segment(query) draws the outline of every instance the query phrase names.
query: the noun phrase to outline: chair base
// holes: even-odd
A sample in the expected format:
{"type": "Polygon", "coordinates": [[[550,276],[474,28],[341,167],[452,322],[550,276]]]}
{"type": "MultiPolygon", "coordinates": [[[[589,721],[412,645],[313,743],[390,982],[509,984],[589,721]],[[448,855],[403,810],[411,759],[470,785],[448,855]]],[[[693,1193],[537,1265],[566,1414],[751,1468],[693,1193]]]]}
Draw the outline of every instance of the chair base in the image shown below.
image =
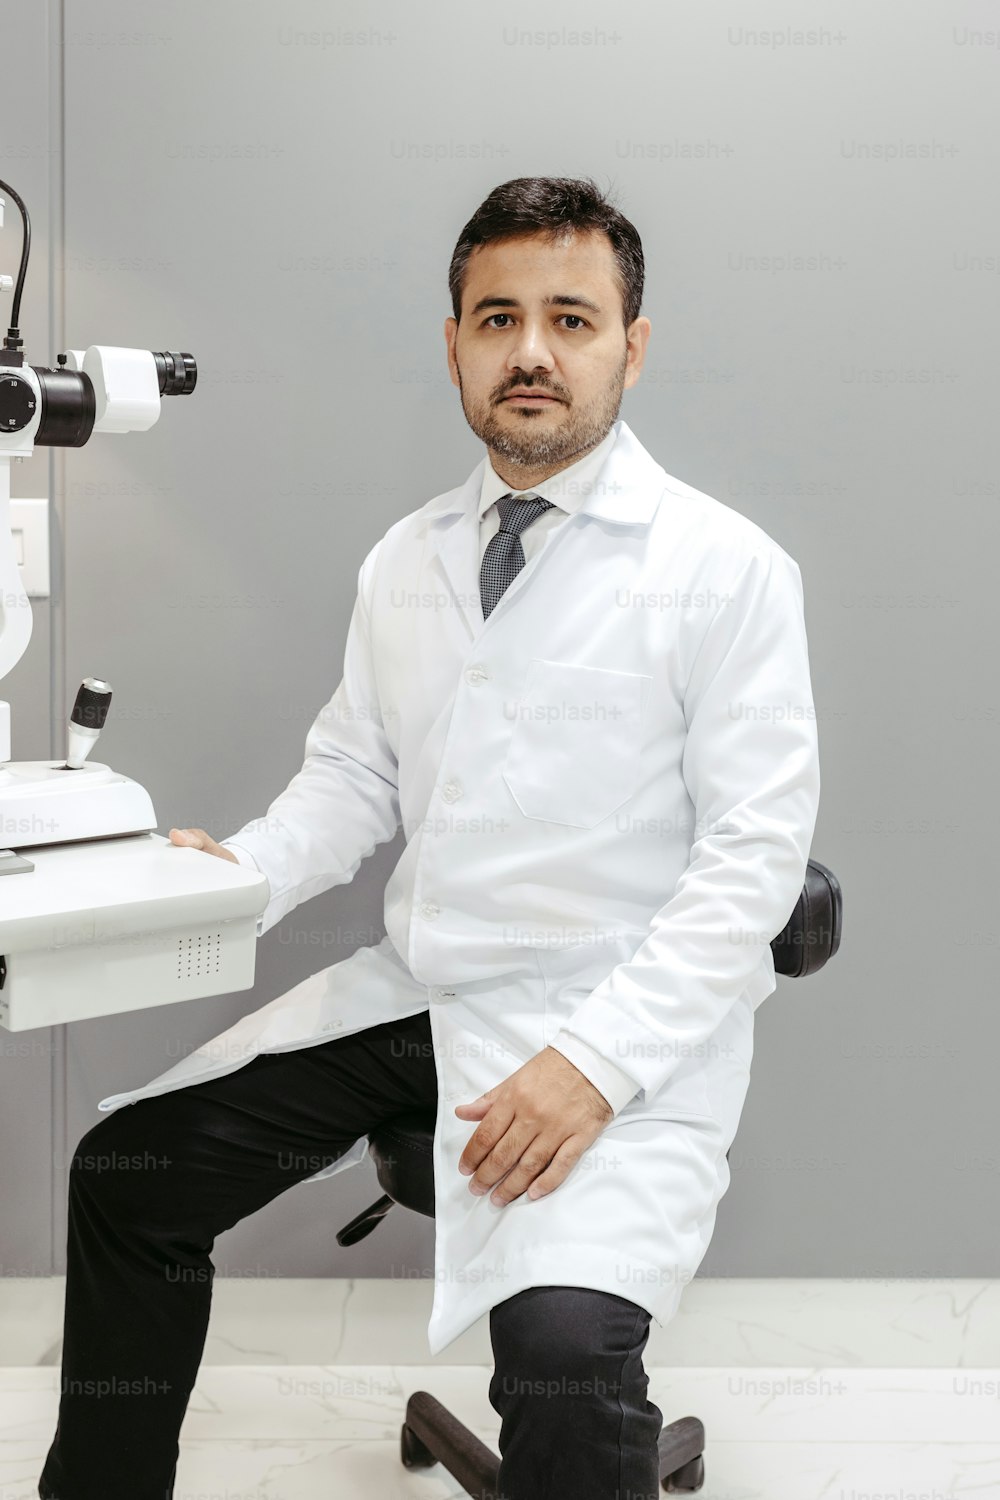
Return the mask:
{"type": "MultiPolygon", "coordinates": [[[[497,1500],[497,1479],[501,1460],[432,1395],[418,1390],[409,1397],[401,1433],[401,1461],[406,1468],[427,1468],[439,1461],[475,1500],[497,1500]]],[[[664,1492],[674,1494],[695,1493],[704,1483],[704,1426],[698,1418],[686,1417],[664,1425],[658,1439],[660,1484],[664,1492]]]]}

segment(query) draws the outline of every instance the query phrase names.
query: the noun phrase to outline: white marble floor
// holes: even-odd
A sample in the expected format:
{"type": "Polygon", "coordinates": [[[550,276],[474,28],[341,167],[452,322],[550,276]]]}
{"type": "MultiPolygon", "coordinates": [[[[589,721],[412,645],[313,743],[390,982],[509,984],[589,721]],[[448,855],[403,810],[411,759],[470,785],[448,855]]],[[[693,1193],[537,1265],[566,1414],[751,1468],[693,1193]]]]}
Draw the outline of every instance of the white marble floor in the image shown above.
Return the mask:
{"type": "MultiPolygon", "coordinates": [[[[706,1481],[701,1500],[951,1500],[962,1495],[987,1500],[1000,1496],[1000,1370],[789,1368],[687,1368],[681,1371],[650,1368],[650,1395],[668,1419],[696,1413],[706,1425],[706,1481]]],[[[182,1430],[175,1500],[440,1500],[451,1500],[465,1493],[441,1466],[408,1472],[399,1460],[399,1430],[409,1392],[428,1389],[497,1452],[498,1418],[488,1402],[489,1367],[439,1366],[202,1366],[182,1430]]],[[[52,1366],[0,1368],[0,1495],[5,1500],[35,1500],[40,1469],[55,1426],[59,1372],[52,1366]]]]}
{"type": "MultiPolygon", "coordinates": [[[[652,1398],[668,1420],[696,1414],[707,1428],[705,1500],[1000,1500],[1000,1281],[698,1279],[687,1289],[679,1316],[666,1328],[653,1328],[645,1359],[652,1398]]],[[[399,1461],[399,1431],[410,1392],[427,1389],[498,1453],[499,1418],[487,1400],[492,1354],[485,1318],[432,1360],[425,1337],[433,1290],[429,1283],[378,1279],[279,1279],[256,1277],[216,1279],[207,1345],[184,1423],[174,1500],[459,1500],[463,1493],[442,1467],[408,1472],[399,1461]]],[[[64,1278],[0,1277],[0,1500],[36,1500],[38,1475],[55,1428],[59,1391],[64,1278]]]]}

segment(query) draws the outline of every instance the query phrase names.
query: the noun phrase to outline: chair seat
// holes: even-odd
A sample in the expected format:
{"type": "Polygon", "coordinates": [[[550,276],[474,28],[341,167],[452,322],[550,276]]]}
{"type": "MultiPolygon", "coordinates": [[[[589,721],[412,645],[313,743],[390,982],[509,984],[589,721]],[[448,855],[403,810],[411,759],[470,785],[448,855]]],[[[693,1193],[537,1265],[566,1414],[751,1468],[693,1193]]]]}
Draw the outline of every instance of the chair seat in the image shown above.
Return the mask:
{"type": "Polygon", "coordinates": [[[369,1152],[375,1163],[378,1180],[383,1189],[396,1203],[433,1219],[435,1210],[433,1155],[436,1114],[429,1111],[415,1111],[394,1117],[369,1133],[369,1152]]]}

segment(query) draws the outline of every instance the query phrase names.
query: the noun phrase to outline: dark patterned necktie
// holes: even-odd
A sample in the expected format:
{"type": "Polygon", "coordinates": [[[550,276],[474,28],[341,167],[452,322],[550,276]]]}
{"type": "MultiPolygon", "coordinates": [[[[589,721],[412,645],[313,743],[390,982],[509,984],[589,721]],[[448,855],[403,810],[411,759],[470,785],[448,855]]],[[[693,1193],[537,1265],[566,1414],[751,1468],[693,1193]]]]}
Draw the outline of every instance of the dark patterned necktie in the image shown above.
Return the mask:
{"type": "Polygon", "coordinates": [[[524,565],[525,559],[519,536],[521,532],[554,503],[537,496],[521,498],[509,493],[496,502],[500,518],[500,528],[490,540],[485,550],[480,570],[480,594],[484,620],[489,615],[511,582],[524,565]]]}

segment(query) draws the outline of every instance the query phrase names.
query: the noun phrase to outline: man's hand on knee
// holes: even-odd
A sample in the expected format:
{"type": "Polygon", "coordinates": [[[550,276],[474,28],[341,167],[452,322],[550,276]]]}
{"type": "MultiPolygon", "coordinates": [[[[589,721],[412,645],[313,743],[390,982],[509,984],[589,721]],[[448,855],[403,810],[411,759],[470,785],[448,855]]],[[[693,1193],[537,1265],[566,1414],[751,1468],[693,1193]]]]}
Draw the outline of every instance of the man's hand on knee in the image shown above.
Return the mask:
{"type": "Polygon", "coordinates": [[[473,1102],[457,1106],[454,1112],[462,1119],[482,1121],[460,1156],[459,1171],[472,1175],[470,1192],[482,1194],[494,1188],[491,1201],[502,1206],[527,1193],[530,1199],[553,1192],[614,1116],[613,1108],[596,1087],[568,1059],[549,1046],[504,1081],[473,1102]]]}

